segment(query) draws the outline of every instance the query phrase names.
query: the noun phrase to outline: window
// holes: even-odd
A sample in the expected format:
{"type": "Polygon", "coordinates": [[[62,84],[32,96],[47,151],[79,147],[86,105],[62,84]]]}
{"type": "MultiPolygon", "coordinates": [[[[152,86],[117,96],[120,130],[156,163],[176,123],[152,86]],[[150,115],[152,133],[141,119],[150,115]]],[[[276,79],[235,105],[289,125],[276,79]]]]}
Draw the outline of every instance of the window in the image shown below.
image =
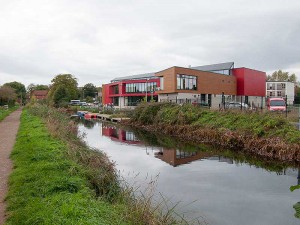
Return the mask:
{"type": "Polygon", "coordinates": [[[114,85],[116,86],[112,86],[112,93],[115,94],[119,94],[119,85],[114,85]]]}
{"type": "Polygon", "coordinates": [[[126,140],[129,141],[139,141],[136,137],[133,132],[126,131],[126,140]]]}
{"type": "Polygon", "coordinates": [[[178,74],[177,77],[177,89],[180,90],[197,90],[197,78],[196,76],[182,75],[178,74]]]}
{"type": "Polygon", "coordinates": [[[281,85],[284,90],[286,86],[285,83],[282,83],[281,85]]]}
{"type": "Polygon", "coordinates": [[[157,87],[157,83],[155,82],[147,82],[142,83],[136,83],[126,84],[126,89],[125,87],[126,93],[142,93],[146,92],[146,89],[148,93],[153,92],[155,92],[157,87]]]}
{"type": "Polygon", "coordinates": [[[164,90],[164,77],[160,77],[160,90],[164,90]]]}
{"type": "Polygon", "coordinates": [[[272,92],[270,92],[270,96],[272,96],[272,92]]]}
{"type": "Polygon", "coordinates": [[[277,96],[282,96],[281,93],[282,95],[281,91],[278,91],[277,96]]]}
{"type": "Polygon", "coordinates": [[[113,100],[113,105],[115,106],[119,106],[119,97],[114,97],[113,100]]]}

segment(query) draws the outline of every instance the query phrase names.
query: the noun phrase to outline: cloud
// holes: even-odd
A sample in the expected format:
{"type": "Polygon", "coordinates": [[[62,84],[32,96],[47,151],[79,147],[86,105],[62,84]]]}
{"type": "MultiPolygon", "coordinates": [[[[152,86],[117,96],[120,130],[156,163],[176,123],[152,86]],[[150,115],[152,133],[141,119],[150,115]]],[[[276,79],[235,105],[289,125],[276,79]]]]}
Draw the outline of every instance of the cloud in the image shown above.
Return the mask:
{"type": "Polygon", "coordinates": [[[27,85],[36,82],[48,84],[55,75],[65,72],[74,74],[79,80],[79,84],[83,85],[90,82],[98,85],[108,82],[115,77],[157,71],[176,65],[180,66],[199,65],[229,61],[235,61],[237,67],[243,66],[266,71],[281,69],[291,69],[299,75],[299,64],[297,60],[300,51],[298,43],[300,36],[299,15],[300,3],[295,0],[287,2],[279,0],[268,2],[258,0],[250,1],[244,1],[230,0],[225,2],[220,0],[205,2],[193,0],[187,1],[128,1],[124,2],[116,1],[100,1],[92,0],[86,1],[54,0],[50,1],[24,0],[3,2],[1,9],[0,27],[2,31],[0,35],[0,84],[17,79],[27,85]]]}

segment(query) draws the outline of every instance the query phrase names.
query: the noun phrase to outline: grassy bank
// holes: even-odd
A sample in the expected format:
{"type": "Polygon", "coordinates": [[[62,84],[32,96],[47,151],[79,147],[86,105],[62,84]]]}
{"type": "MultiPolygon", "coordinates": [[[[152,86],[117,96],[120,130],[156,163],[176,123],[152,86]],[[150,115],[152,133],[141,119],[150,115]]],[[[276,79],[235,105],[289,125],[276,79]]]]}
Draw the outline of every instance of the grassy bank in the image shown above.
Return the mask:
{"type": "Polygon", "coordinates": [[[219,111],[207,110],[192,106],[187,104],[183,106],[167,103],[140,104],[135,110],[129,123],[134,126],[153,132],[158,132],[179,137],[181,140],[202,143],[207,143],[228,148],[247,152],[270,158],[275,158],[284,161],[300,161],[300,148],[299,144],[300,136],[300,132],[287,121],[283,116],[276,114],[251,112],[229,111],[219,111]]]}
{"type": "Polygon", "coordinates": [[[8,109],[0,108],[0,121],[1,121],[11,113],[11,112],[15,111],[18,107],[19,106],[15,106],[13,107],[9,107],[8,109]]]}
{"type": "Polygon", "coordinates": [[[77,126],[72,121],[68,120],[68,116],[54,109],[50,109],[45,106],[34,107],[24,111],[21,118],[21,124],[16,143],[11,157],[14,163],[14,169],[9,181],[8,208],[9,217],[6,224],[184,224],[184,221],[175,221],[169,213],[163,214],[158,207],[153,209],[148,198],[137,198],[131,188],[122,188],[113,165],[104,154],[94,151],[85,145],[77,135],[77,126]]]}

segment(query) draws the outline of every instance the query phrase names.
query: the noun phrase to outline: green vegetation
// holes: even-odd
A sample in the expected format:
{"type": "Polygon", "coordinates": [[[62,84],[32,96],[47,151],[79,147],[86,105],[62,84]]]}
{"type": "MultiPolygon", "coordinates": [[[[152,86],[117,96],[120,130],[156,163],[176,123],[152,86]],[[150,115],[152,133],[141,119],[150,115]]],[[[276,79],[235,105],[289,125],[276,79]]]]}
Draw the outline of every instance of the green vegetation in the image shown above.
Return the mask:
{"type": "Polygon", "coordinates": [[[178,222],[173,219],[170,211],[164,214],[160,209],[161,203],[154,207],[151,206],[152,195],[148,196],[144,194],[137,197],[132,187],[121,184],[113,165],[103,153],[90,149],[77,135],[77,125],[72,121],[68,120],[68,116],[59,110],[42,105],[35,105],[23,112],[21,119],[21,124],[16,143],[11,157],[14,162],[14,170],[9,180],[8,209],[9,217],[6,224],[138,224],[188,224],[183,220],[178,222]]]}
{"type": "Polygon", "coordinates": [[[67,106],[71,99],[77,99],[78,97],[78,91],[77,87],[78,85],[77,80],[73,75],[69,74],[60,74],[51,80],[52,84],[48,94],[48,98],[51,103],[55,106],[58,107],[67,106]]]}
{"type": "Polygon", "coordinates": [[[266,170],[279,173],[283,173],[284,170],[289,167],[297,167],[297,164],[295,164],[273,160],[265,160],[252,154],[248,154],[247,152],[242,152],[232,151],[228,149],[218,148],[208,145],[190,142],[183,142],[178,139],[174,137],[157,133],[144,132],[143,130],[135,129],[134,128],[134,132],[138,139],[147,144],[147,145],[161,147],[161,146],[167,149],[178,149],[185,152],[209,152],[213,155],[219,155],[228,158],[232,159],[237,164],[247,164],[266,169],[266,170]]]}
{"type": "Polygon", "coordinates": [[[238,134],[252,135],[259,137],[279,137],[290,143],[298,143],[300,139],[300,132],[287,121],[283,116],[270,113],[244,112],[236,111],[216,111],[195,107],[189,104],[186,104],[182,106],[176,104],[166,103],[150,103],[146,104],[140,104],[134,111],[132,118],[132,122],[144,125],[154,125],[163,124],[167,126],[180,125],[190,125],[199,128],[205,128],[221,130],[224,129],[240,133],[238,134]]]}
{"type": "Polygon", "coordinates": [[[17,96],[14,89],[8,86],[3,86],[1,87],[0,88],[0,106],[6,105],[13,106],[15,103],[17,96]]]}
{"type": "Polygon", "coordinates": [[[285,72],[281,70],[277,70],[279,71],[275,71],[271,74],[273,75],[267,75],[267,81],[288,81],[296,83],[297,82],[297,78],[295,74],[293,73],[294,74],[289,74],[289,72],[285,72]]]}
{"type": "Polygon", "coordinates": [[[82,89],[82,99],[84,99],[88,97],[95,98],[98,92],[97,88],[96,87],[96,86],[91,83],[87,83],[87,85],[86,83],[82,89]]]}
{"type": "Polygon", "coordinates": [[[0,121],[1,121],[6,117],[12,112],[16,110],[18,107],[19,106],[16,106],[12,107],[7,108],[9,109],[1,108],[0,106],[0,121]]]}
{"type": "Polygon", "coordinates": [[[14,81],[14,82],[5,83],[3,86],[12,87],[10,88],[14,89],[15,93],[16,94],[18,99],[20,100],[18,101],[24,103],[26,100],[26,90],[25,85],[19,82],[14,81]]]}
{"type": "Polygon", "coordinates": [[[34,84],[32,83],[27,86],[27,91],[29,94],[33,91],[38,90],[49,90],[49,86],[48,85],[38,84],[34,84]]]}
{"type": "Polygon", "coordinates": [[[8,198],[10,216],[8,220],[8,224],[118,224],[122,224],[122,219],[119,215],[122,208],[120,205],[110,205],[106,202],[95,199],[86,179],[84,179],[85,169],[68,159],[65,155],[65,151],[67,151],[67,146],[61,142],[52,138],[47,131],[40,119],[25,112],[22,116],[22,123],[18,137],[12,156],[14,162],[15,168],[10,180],[10,188],[8,198]]]}

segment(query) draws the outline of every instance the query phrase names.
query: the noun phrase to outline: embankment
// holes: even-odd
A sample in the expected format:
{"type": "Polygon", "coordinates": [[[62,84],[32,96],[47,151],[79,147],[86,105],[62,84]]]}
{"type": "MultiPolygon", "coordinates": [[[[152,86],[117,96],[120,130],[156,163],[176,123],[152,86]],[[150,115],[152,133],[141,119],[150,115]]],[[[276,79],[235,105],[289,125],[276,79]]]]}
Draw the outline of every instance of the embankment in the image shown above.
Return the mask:
{"type": "Polygon", "coordinates": [[[300,132],[286,120],[283,116],[275,114],[251,112],[229,111],[216,111],[195,107],[191,105],[179,105],[167,103],[153,103],[149,104],[142,104],[137,107],[132,115],[131,120],[126,122],[128,125],[148,131],[177,137],[183,141],[200,143],[204,143],[231,149],[237,151],[242,151],[260,156],[265,158],[283,161],[300,161],[300,132]]]}
{"type": "Polygon", "coordinates": [[[21,119],[21,124],[14,149],[11,157],[14,164],[14,169],[9,181],[9,193],[7,197],[8,207],[8,216],[7,224],[111,224],[180,224],[169,214],[165,215],[157,208],[152,208],[148,198],[136,198],[131,188],[121,187],[120,180],[113,165],[104,154],[89,148],[77,135],[77,127],[75,123],[69,120],[68,116],[58,110],[42,106],[33,106],[23,111],[21,119]]]}

